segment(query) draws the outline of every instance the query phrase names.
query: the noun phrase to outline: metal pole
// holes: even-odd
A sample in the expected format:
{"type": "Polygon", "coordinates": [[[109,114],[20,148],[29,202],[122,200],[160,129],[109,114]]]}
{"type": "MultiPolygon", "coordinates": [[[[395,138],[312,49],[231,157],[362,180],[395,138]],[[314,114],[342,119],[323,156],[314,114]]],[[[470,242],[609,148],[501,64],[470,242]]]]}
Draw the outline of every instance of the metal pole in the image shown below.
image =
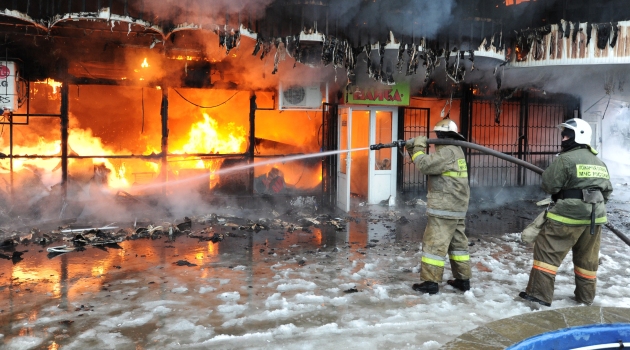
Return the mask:
{"type": "Polygon", "coordinates": [[[67,68],[64,71],[64,80],[61,87],[61,105],[60,110],[61,120],[60,124],[61,128],[61,165],[62,177],[61,181],[62,187],[62,198],[65,203],[67,196],[68,165],[68,139],[69,117],[69,86],[67,76],[67,68]]]}
{"type": "MultiPolygon", "coordinates": [[[[249,134],[248,159],[248,164],[254,164],[255,140],[255,115],[257,107],[256,102],[256,97],[255,92],[252,92],[250,98],[250,109],[249,116],[250,130],[249,134]]],[[[254,187],[254,168],[252,167],[249,171],[249,193],[253,195],[254,187]]]]}
{"type": "MultiPolygon", "coordinates": [[[[461,102],[460,113],[460,123],[461,133],[466,139],[471,140],[472,135],[470,126],[472,122],[472,109],[474,96],[473,94],[472,85],[468,84],[464,84],[462,88],[463,90],[463,97],[461,102]]],[[[467,163],[470,164],[471,160],[471,153],[469,149],[465,148],[464,151],[467,163]]]]}
{"type": "MultiPolygon", "coordinates": [[[[517,152],[517,158],[524,160],[524,143],[526,136],[527,125],[527,121],[529,114],[529,100],[527,92],[523,92],[522,98],[520,102],[520,119],[518,127],[517,152]]],[[[519,166],[517,169],[517,185],[524,185],[524,178],[525,176],[523,168],[519,166]]]]}
{"type": "Polygon", "coordinates": [[[11,201],[13,204],[14,200],[14,171],[13,148],[13,117],[10,113],[9,116],[9,123],[10,145],[9,155],[10,159],[10,195],[11,201]]]}
{"type": "MultiPolygon", "coordinates": [[[[527,109],[524,121],[523,134],[522,144],[523,146],[523,155],[522,159],[528,162],[529,140],[529,121],[530,113],[529,115],[530,101],[530,96],[528,92],[525,92],[525,100],[527,109]]],[[[527,185],[527,180],[528,174],[527,176],[526,172],[524,168],[522,172],[523,174],[523,185],[527,185]]]]}
{"type": "Polygon", "coordinates": [[[168,165],[167,161],[168,149],[168,136],[169,132],[168,125],[168,87],[162,87],[161,115],[162,130],[161,147],[162,164],[161,169],[161,176],[163,184],[163,194],[166,194],[166,183],[168,180],[168,165]]]}

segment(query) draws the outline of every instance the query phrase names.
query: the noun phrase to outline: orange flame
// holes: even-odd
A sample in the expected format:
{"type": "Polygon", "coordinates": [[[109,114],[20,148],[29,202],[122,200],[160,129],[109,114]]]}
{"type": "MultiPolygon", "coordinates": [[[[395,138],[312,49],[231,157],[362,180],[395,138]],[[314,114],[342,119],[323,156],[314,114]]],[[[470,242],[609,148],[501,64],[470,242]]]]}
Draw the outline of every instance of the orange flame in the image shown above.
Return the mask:
{"type": "Polygon", "coordinates": [[[147,63],[147,58],[144,58],[144,60],[141,65],[142,68],[148,68],[149,66],[148,61],[147,63]]]}
{"type": "MultiPolygon", "coordinates": [[[[45,84],[51,87],[52,87],[52,91],[53,95],[57,94],[58,90],[56,90],[62,86],[62,82],[58,82],[52,79],[48,78],[46,80],[42,81],[35,81],[34,84],[45,84]]],[[[34,93],[36,93],[38,89],[34,88],[35,89],[34,93]]],[[[55,99],[50,97],[49,97],[49,99],[55,99]]]]}
{"type": "MultiPolygon", "coordinates": [[[[188,138],[185,144],[177,148],[171,153],[178,154],[224,154],[241,153],[245,152],[247,142],[245,129],[231,122],[224,126],[220,126],[217,120],[211,117],[207,114],[203,113],[203,120],[193,124],[188,134],[188,138]]],[[[181,169],[207,169],[209,172],[210,188],[214,187],[218,182],[218,177],[213,173],[220,169],[223,159],[199,159],[194,157],[188,161],[178,162],[171,165],[177,168],[176,173],[181,169]]]]}
{"type": "Polygon", "coordinates": [[[204,120],[196,123],[192,125],[187,143],[183,145],[179,151],[173,152],[178,154],[185,153],[240,153],[245,151],[246,133],[243,127],[237,126],[232,122],[228,123],[222,130],[224,132],[219,132],[219,126],[218,122],[207,114],[203,113],[204,120]]]}

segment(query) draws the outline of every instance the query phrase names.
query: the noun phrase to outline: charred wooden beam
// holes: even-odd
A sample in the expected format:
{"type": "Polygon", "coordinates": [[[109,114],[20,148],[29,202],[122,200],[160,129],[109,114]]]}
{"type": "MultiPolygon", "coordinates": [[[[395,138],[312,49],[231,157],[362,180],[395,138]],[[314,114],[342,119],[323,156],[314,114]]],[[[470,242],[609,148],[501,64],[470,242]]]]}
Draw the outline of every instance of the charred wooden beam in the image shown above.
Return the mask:
{"type": "MultiPolygon", "coordinates": [[[[90,159],[94,158],[117,159],[161,159],[163,154],[159,154],[141,155],[85,155],[68,154],[67,159],[90,159]]],[[[36,155],[14,155],[13,158],[18,159],[61,159],[60,155],[36,155]]],[[[227,155],[208,154],[204,154],[199,156],[207,157],[218,156],[226,157],[227,155]]],[[[183,156],[180,154],[169,154],[169,156],[183,156]]],[[[188,156],[194,156],[192,155],[185,155],[188,156]]],[[[2,158],[0,155],[0,159],[2,158]]]]}
{"type": "MultiPolygon", "coordinates": [[[[69,82],[68,84],[67,74],[64,73],[64,81],[62,82],[61,93],[61,103],[60,110],[61,120],[60,124],[61,128],[61,157],[62,155],[61,163],[62,177],[61,181],[62,189],[62,196],[64,203],[67,195],[68,167],[68,139],[69,117],[69,82]]],[[[66,67],[66,73],[67,73],[67,65],[66,67]]]]}
{"type": "MultiPolygon", "coordinates": [[[[257,107],[256,100],[256,96],[253,91],[250,97],[250,104],[249,119],[250,127],[249,138],[248,151],[249,163],[252,164],[254,163],[255,149],[256,140],[255,135],[255,115],[257,107]]],[[[254,168],[252,167],[249,171],[249,186],[248,193],[253,195],[254,183],[254,168]]]]}

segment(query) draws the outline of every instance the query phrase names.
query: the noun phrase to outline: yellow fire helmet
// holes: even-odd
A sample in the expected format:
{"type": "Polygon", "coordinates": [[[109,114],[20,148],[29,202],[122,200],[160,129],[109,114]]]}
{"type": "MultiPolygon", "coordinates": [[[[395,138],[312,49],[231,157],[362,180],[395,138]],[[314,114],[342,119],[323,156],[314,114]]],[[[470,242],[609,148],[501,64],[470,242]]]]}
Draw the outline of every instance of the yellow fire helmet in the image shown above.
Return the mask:
{"type": "Polygon", "coordinates": [[[434,127],[433,131],[453,132],[457,133],[458,132],[458,128],[455,122],[448,118],[447,118],[440,120],[434,127]]]}

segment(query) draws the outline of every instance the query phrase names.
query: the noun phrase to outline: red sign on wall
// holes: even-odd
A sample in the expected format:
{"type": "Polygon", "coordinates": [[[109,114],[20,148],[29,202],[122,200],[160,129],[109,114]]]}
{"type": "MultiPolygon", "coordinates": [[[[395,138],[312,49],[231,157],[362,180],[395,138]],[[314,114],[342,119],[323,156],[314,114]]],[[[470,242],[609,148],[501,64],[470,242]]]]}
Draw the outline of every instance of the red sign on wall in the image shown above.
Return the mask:
{"type": "Polygon", "coordinates": [[[4,65],[0,65],[0,79],[6,79],[10,74],[11,73],[9,68],[8,67],[4,65]]]}

